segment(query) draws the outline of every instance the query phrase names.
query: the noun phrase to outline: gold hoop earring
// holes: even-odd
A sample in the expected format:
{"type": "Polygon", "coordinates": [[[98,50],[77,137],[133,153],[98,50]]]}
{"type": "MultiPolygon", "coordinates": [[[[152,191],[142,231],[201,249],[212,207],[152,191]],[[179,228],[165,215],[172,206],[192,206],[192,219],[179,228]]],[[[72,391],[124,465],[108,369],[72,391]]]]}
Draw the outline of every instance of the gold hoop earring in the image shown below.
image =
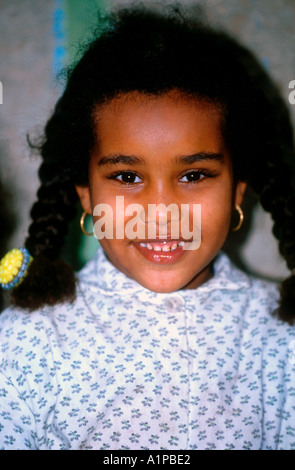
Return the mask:
{"type": "Polygon", "coordinates": [[[244,215],[242,210],[239,205],[236,204],[235,208],[239,213],[240,219],[238,225],[234,228],[231,230],[234,232],[239,230],[240,229],[244,219],[244,215]]]}
{"type": "Polygon", "coordinates": [[[87,214],[87,213],[88,212],[84,211],[80,219],[80,227],[83,233],[87,236],[93,236],[95,232],[89,233],[85,230],[84,225],[85,218],[87,214]]]}

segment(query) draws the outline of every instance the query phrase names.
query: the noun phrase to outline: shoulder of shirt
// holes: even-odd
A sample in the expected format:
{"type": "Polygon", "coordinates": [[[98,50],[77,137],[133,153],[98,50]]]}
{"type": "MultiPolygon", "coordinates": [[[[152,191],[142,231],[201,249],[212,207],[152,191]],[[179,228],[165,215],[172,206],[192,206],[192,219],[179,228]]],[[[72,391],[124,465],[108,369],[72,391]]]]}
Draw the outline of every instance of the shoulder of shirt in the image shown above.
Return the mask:
{"type": "Polygon", "coordinates": [[[53,306],[47,306],[31,311],[15,306],[9,306],[0,313],[0,343],[4,341],[5,337],[8,340],[19,335],[21,338],[24,334],[22,332],[34,330],[38,336],[48,335],[50,330],[57,329],[57,325],[79,308],[83,308],[84,304],[81,294],[78,289],[76,299],[71,303],[58,303],[53,306]]]}
{"type": "MultiPolygon", "coordinates": [[[[221,266],[226,272],[229,285],[233,281],[233,286],[236,285],[237,291],[246,296],[248,305],[247,313],[243,319],[250,324],[255,325],[265,325],[264,330],[269,332],[274,331],[285,334],[287,338],[290,333],[290,339],[295,338],[295,325],[292,326],[279,318],[277,312],[280,296],[280,282],[274,280],[262,278],[257,275],[244,272],[233,263],[227,254],[220,252],[216,261],[215,267],[221,266]]],[[[234,291],[234,286],[232,290],[234,291]]]]}
{"type": "Polygon", "coordinates": [[[277,299],[279,295],[279,282],[272,280],[264,279],[258,276],[259,275],[250,274],[237,267],[227,254],[220,250],[214,261],[214,275],[212,279],[201,287],[212,289],[235,291],[246,291],[248,296],[252,297],[256,297],[258,294],[262,296],[270,296],[277,299]]]}

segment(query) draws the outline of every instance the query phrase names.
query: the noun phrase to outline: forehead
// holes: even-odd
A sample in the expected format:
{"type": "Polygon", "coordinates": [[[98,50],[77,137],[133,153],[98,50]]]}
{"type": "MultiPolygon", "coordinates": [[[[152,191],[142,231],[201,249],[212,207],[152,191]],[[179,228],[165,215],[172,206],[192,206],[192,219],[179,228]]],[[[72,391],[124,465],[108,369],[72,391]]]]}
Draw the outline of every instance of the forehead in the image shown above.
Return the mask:
{"type": "Polygon", "coordinates": [[[204,150],[215,152],[224,150],[225,145],[222,132],[223,122],[223,116],[221,106],[193,96],[189,96],[178,91],[173,90],[159,95],[149,95],[137,92],[132,92],[119,96],[96,108],[94,118],[97,144],[102,152],[109,151],[109,146],[119,148],[115,150],[141,153],[142,147],[157,152],[161,149],[174,148],[175,152],[179,151],[204,150]]]}

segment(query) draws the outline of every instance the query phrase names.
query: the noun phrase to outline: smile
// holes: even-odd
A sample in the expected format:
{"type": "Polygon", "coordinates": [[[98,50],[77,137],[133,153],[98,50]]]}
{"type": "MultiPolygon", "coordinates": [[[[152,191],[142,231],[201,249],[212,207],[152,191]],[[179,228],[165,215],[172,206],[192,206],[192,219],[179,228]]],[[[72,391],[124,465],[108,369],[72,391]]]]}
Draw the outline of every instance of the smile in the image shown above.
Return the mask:
{"type": "Polygon", "coordinates": [[[152,241],[150,240],[146,240],[142,242],[137,242],[133,243],[134,246],[141,254],[147,261],[157,264],[172,264],[176,262],[185,255],[186,251],[184,249],[186,243],[182,240],[156,240],[152,241]]]}
{"type": "Polygon", "coordinates": [[[184,245],[184,241],[178,241],[180,242],[174,241],[163,241],[161,242],[157,242],[139,243],[140,246],[146,248],[151,251],[155,251],[160,252],[160,251],[165,252],[170,252],[175,250],[179,247],[183,247],[184,245]]]}

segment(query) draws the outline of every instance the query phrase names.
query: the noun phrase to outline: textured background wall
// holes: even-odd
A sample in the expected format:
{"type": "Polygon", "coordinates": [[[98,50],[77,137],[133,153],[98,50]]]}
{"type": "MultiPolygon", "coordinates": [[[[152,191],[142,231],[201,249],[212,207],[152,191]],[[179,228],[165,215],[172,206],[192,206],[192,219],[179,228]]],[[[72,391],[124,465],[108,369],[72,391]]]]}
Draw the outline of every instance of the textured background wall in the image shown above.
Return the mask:
{"type": "MultiPolygon", "coordinates": [[[[0,256],[8,248],[22,245],[29,225],[29,213],[38,185],[37,170],[39,163],[38,157],[30,155],[26,140],[26,133],[35,134],[43,127],[61,90],[55,78],[56,71],[64,59],[64,49],[68,46],[63,28],[67,20],[71,39],[81,37],[86,26],[77,27],[77,19],[83,22],[93,13],[92,7],[95,1],[71,2],[80,7],[71,9],[71,3],[64,0],[0,0],[0,80],[3,86],[3,104],[0,104],[0,154],[1,212],[0,216],[1,232],[0,256]],[[79,9],[88,12],[88,15],[79,15],[79,9]]],[[[295,0],[207,0],[209,1],[183,2],[194,14],[200,12],[214,24],[225,27],[255,51],[265,67],[277,81],[287,102],[290,91],[288,87],[289,82],[295,79],[295,56],[294,52],[295,20],[295,0]]],[[[247,266],[254,271],[273,277],[280,278],[286,274],[285,264],[279,256],[276,242],[271,233],[271,220],[258,206],[254,211],[250,233],[242,243],[241,252],[247,266]]],[[[104,1],[110,6],[126,4],[126,1],[104,1]]],[[[150,2],[161,8],[170,2],[150,2]]],[[[295,106],[289,105],[295,124],[295,106]]],[[[71,55],[75,52],[75,47],[70,50],[71,55]]]]}
{"type": "MultiPolygon", "coordinates": [[[[34,198],[37,185],[37,176],[38,160],[30,158],[26,141],[26,133],[44,125],[49,112],[57,96],[52,69],[52,54],[54,42],[52,31],[52,21],[53,1],[15,0],[0,2],[0,79],[3,85],[3,102],[0,106],[0,157],[1,183],[9,194],[9,200],[1,200],[1,206],[6,202],[10,212],[14,213],[15,229],[10,245],[22,244],[28,222],[29,207],[34,198]]],[[[1,233],[6,230],[1,219],[1,233]]]]}

